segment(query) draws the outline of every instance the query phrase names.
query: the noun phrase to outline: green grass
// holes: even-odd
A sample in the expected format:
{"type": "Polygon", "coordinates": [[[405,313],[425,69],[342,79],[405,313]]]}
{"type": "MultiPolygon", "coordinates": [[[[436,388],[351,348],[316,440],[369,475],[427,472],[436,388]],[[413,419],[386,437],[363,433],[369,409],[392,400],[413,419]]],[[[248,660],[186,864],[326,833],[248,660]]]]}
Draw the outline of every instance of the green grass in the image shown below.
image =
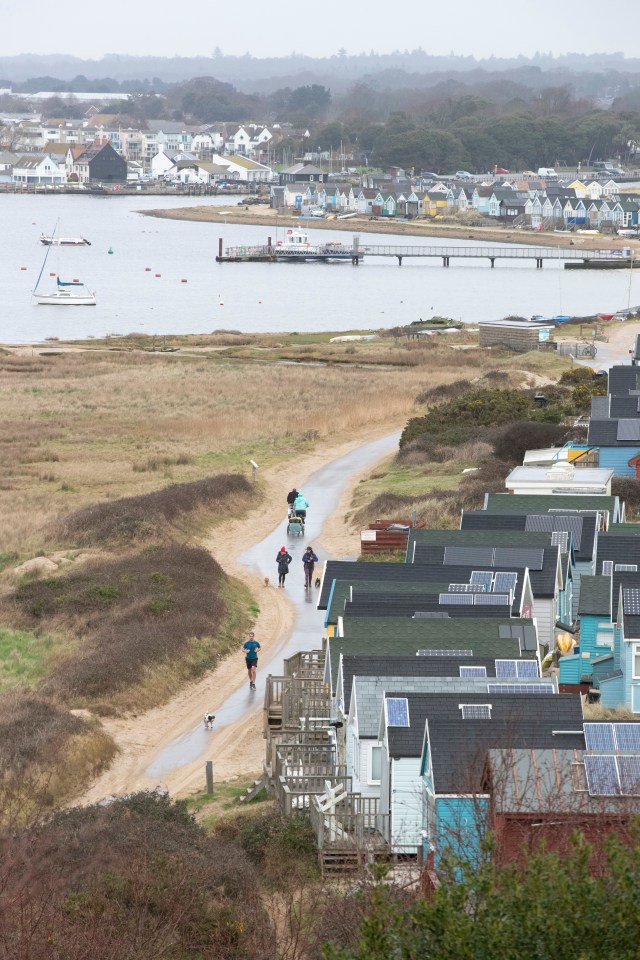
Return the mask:
{"type": "MultiPolygon", "coordinates": [[[[199,792],[186,800],[188,810],[195,815],[197,820],[208,831],[226,817],[236,817],[243,811],[251,812],[265,802],[271,799],[263,788],[256,797],[244,804],[239,804],[239,798],[245,794],[248,787],[252,784],[254,780],[247,779],[239,781],[233,781],[214,782],[214,793],[199,792]]],[[[214,763],[214,777],[215,775],[215,761],[214,763]]]]}
{"type": "Polygon", "coordinates": [[[354,500],[357,506],[364,500],[370,500],[382,493],[390,493],[411,496],[428,495],[430,490],[457,489],[462,479],[462,469],[473,464],[458,464],[453,461],[415,465],[401,465],[391,461],[387,466],[378,470],[368,478],[361,480],[356,490],[354,500]]]}
{"type": "Polygon", "coordinates": [[[19,631],[0,629],[0,692],[26,687],[35,688],[46,673],[48,662],[56,645],[54,639],[48,636],[38,636],[30,631],[19,631]]]}

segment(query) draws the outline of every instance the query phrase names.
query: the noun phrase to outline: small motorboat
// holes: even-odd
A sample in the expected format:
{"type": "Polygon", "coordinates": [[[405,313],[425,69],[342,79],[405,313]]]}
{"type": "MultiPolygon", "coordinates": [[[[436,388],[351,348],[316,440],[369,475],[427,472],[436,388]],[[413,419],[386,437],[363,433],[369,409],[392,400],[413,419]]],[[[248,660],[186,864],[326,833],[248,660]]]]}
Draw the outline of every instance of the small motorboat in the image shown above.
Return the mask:
{"type": "Polygon", "coordinates": [[[83,237],[63,237],[45,236],[43,233],[40,237],[40,242],[45,245],[50,246],[65,246],[63,245],[74,246],[91,245],[90,241],[83,237]]]}
{"type": "Polygon", "coordinates": [[[62,281],[58,276],[57,281],[56,289],[48,293],[44,293],[34,292],[35,299],[38,304],[47,305],[64,305],[68,306],[75,305],[96,305],[96,294],[88,290],[84,283],[76,280],[68,282],[62,281]]]}

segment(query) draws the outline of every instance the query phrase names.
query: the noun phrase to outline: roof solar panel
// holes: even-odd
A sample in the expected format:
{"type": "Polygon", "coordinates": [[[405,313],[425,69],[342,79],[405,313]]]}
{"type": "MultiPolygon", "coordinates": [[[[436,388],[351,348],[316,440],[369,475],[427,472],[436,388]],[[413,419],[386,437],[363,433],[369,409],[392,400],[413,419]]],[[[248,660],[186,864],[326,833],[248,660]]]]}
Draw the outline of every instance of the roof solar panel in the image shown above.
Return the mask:
{"type": "Polygon", "coordinates": [[[621,793],[628,796],[640,796],[640,756],[619,756],[616,758],[617,762],[621,793]]]}
{"type": "Polygon", "coordinates": [[[540,675],[539,670],[539,666],[536,660],[516,660],[516,674],[518,678],[539,678],[540,675]]]}
{"type": "Polygon", "coordinates": [[[614,572],[637,572],[638,569],[637,564],[623,564],[615,563],[614,568],[614,572]]]}
{"type": "Polygon", "coordinates": [[[632,589],[623,589],[623,612],[628,615],[635,616],[640,616],[640,589],[636,588],[632,589]]]}
{"type": "Polygon", "coordinates": [[[554,530],[554,521],[556,518],[549,514],[532,514],[526,516],[525,526],[525,530],[529,532],[550,532],[554,530]]]}
{"type": "Polygon", "coordinates": [[[474,595],[465,593],[439,593],[439,604],[468,606],[474,604],[474,595]]]}
{"type": "Polygon", "coordinates": [[[408,700],[405,698],[394,698],[386,697],[387,722],[389,726],[410,727],[409,721],[408,700]]]}
{"type": "Polygon", "coordinates": [[[621,751],[632,751],[640,753],[640,723],[614,723],[613,730],[617,749],[621,751]]]}
{"type": "Polygon", "coordinates": [[[459,674],[460,678],[486,678],[487,674],[485,666],[479,666],[461,665],[459,668],[459,674]]]}
{"type": "Polygon", "coordinates": [[[490,591],[493,579],[493,573],[490,571],[472,571],[470,578],[470,582],[471,584],[484,587],[486,591],[490,591]]]}
{"type": "Polygon", "coordinates": [[[569,535],[567,531],[554,531],[551,535],[551,544],[554,546],[559,546],[561,552],[564,553],[568,551],[568,541],[569,535]]]}
{"type": "Polygon", "coordinates": [[[489,694],[500,693],[535,695],[544,695],[555,694],[556,690],[554,684],[550,683],[517,683],[513,684],[506,683],[491,683],[487,685],[487,691],[489,694]]]}
{"type": "Polygon", "coordinates": [[[499,547],[495,549],[495,555],[494,566],[505,568],[518,568],[527,567],[531,570],[541,570],[543,567],[544,553],[543,549],[528,549],[508,547],[499,547]]]}
{"type": "Polygon", "coordinates": [[[618,420],[617,433],[617,441],[640,441],[640,419],[636,418],[628,419],[624,418],[618,420]]]}
{"type": "Polygon", "coordinates": [[[476,605],[495,606],[510,606],[512,599],[509,594],[499,593],[486,594],[482,593],[474,596],[474,602],[476,605]]]}
{"type": "Polygon", "coordinates": [[[477,593],[486,591],[484,585],[469,583],[451,583],[448,587],[448,592],[463,593],[477,593]]]}
{"type": "Polygon", "coordinates": [[[459,707],[462,714],[462,719],[467,720],[491,720],[491,704],[460,704],[459,707]]]}
{"type": "Polygon", "coordinates": [[[517,573],[505,572],[497,572],[494,579],[493,590],[496,593],[506,593],[515,591],[518,577],[517,573]]]}
{"type": "Polygon", "coordinates": [[[618,775],[618,770],[615,756],[585,755],[584,759],[588,793],[592,796],[618,796],[620,792],[620,785],[618,775]]]}
{"type": "Polygon", "coordinates": [[[601,574],[604,576],[612,576],[614,571],[613,568],[614,566],[613,561],[607,560],[602,562],[601,574]]]}
{"type": "Polygon", "coordinates": [[[496,678],[502,679],[517,678],[517,661],[510,659],[495,659],[496,678]]]}
{"type": "Polygon", "coordinates": [[[415,652],[417,656],[435,657],[473,657],[473,650],[434,649],[419,649],[415,652]]]}
{"type": "Polygon", "coordinates": [[[412,619],[419,619],[438,618],[442,619],[449,618],[449,613],[442,611],[417,611],[412,615],[412,619]]]}
{"type": "Polygon", "coordinates": [[[587,750],[595,750],[600,752],[611,751],[615,751],[616,747],[613,730],[613,725],[609,723],[585,723],[584,728],[585,742],[587,750]]]}
{"type": "Polygon", "coordinates": [[[493,548],[480,546],[446,546],[444,553],[444,561],[445,565],[450,564],[454,565],[475,566],[492,566],[493,556],[493,548]]]}

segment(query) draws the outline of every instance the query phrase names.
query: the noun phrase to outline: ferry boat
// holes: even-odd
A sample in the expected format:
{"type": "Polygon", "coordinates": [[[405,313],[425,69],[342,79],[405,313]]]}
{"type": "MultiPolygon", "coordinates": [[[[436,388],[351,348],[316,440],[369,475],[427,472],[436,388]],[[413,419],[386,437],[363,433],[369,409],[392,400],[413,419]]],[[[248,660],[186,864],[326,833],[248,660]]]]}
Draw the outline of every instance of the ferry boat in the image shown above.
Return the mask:
{"type": "Polygon", "coordinates": [[[340,241],[331,240],[320,243],[310,243],[307,232],[300,228],[289,228],[284,240],[278,241],[273,249],[277,262],[338,262],[342,261],[351,262],[356,254],[361,260],[364,256],[360,250],[355,250],[353,246],[346,246],[340,241]]]}
{"type": "Polygon", "coordinates": [[[91,245],[91,242],[87,239],[83,237],[60,237],[48,236],[41,234],[40,241],[43,245],[66,246],[74,246],[91,245]]]}

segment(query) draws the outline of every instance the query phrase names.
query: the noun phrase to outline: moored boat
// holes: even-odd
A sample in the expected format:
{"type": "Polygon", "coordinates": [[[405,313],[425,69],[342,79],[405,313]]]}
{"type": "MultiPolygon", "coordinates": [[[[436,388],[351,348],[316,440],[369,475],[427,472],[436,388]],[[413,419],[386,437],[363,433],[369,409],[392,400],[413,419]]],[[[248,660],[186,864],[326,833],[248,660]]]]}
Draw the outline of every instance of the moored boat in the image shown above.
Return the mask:
{"type": "Polygon", "coordinates": [[[63,246],[67,245],[74,246],[91,245],[91,242],[87,239],[83,237],[65,237],[45,236],[43,233],[40,238],[40,242],[45,245],[63,246]]]}
{"type": "Polygon", "coordinates": [[[57,278],[56,289],[48,293],[42,293],[34,292],[35,299],[38,304],[47,305],[64,305],[68,306],[75,305],[96,305],[96,294],[88,290],[84,283],[76,280],[64,282],[57,278]]]}

